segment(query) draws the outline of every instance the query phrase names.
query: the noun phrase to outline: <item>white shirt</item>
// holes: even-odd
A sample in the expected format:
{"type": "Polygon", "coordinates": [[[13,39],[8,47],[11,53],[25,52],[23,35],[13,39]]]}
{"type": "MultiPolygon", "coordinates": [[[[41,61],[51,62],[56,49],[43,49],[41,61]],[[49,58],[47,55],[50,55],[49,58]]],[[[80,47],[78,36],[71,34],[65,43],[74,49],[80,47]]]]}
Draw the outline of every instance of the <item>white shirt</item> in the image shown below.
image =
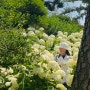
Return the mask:
{"type": "Polygon", "coordinates": [[[67,73],[68,68],[67,63],[68,61],[71,57],[67,55],[66,54],[64,58],[59,54],[58,53],[55,57],[55,61],[59,64],[61,68],[65,73],[65,77],[63,79],[62,83],[66,82],[66,78],[68,77],[68,71],[67,73]]]}

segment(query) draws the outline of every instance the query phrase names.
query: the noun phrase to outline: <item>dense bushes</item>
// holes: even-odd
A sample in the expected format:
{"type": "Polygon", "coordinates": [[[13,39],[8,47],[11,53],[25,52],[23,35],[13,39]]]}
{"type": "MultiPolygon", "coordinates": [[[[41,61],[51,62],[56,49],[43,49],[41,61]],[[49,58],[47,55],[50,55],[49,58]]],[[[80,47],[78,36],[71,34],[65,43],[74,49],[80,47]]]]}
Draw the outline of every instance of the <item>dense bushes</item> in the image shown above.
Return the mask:
{"type": "Polygon", "coordinates": [[[65,76],[65,72],[60,68],[59,64],[55,61],[54,60],[54,56],[57,52],[58,54],[59,43],[63,41],[67,42],[69,45],[69,49],[71,56],[72,54],[72,59],[69,60],[67,64],[68,68],[68,72],[69,76],[67,78],[67,83],[69,87],[70,88],[72,81],[75,68],[72,68],[76,66],[78,52],[80,45],[82,35],[82,31],[79,30],[83,29],[82,28],[78,23],[73,21],[68,17],[60,15],[56,16],[57,15],[47,16],[47,11],[45,7],[44,6],[43,0],[0,0],[0,29],[1,27],[0,34],[0,89],[5,90],[32,90],[53,90],[51,89],[58,90],[67,90],[67,88],[62,85],[61,82],[62,80],[65,76]],[[77,33],[71,33],[73,34],[69,35],[72,31],[77,33]],[[35,28],[30,27],[28,28],[28,26],[34,26],[35,28]],[[18,28],[10,29],[14,27],[19,27],[18,28]],[[27,28],[25,30],[21,28],[27,28]],[[38,28],[40,27],[45,27],[43,28],[38,28]],[[75,32],[77,31],[81,31],[79,32],[75,32]],[[52,35],[53,34],[57,34],[56,35],[52,35]],[[52,34],[51,35],[47,35],[50,34],[52,34]]]}
{"type": "Polygon", "coordinates": [[[31,25],[32,25],[38,21],[38,16],[46,15],[47,13],[47,11],[45,7],[44,8],[44,4],[42,0],[21,0],[23,1],[17,0],[3,0],[3,1],[1,0],[0,3],[0,13],[1,11],[0,16],[0,28],[7,28],[19,26],[17,25],[20,24],[23,26],[21,27],[27,28],[29,23],[31,25]]]}
{"type": "Polygon", "coordinates": [[[71,85],[73,78],[73,76],[75,69],[77,61],[79,48],[80,48],[80,44],[83,32],[84,31],[77,32],[70,35],[68,35],[68,32],[64,32],[58,31],[58,33],[55,37],[55,35],[47,35],[43,30],[45,29],[41,28],[40,28],[37,30],[33,28],[30,27],[29,26],[27,34],[23,29],[21,34],[19,29],[19,31],[15,29],[8,31],[0,31],[0,63],[3,65],[0,65],[0,89],[3,90],[70,90],[71,85]],[[65,76],[66,73],[62,70],[59,65],[54,59],[54,55],[58,53],[59,51],[59,45],[61,41],[66,42],[67,42],[69,46],[68,49],[71,55],[71,59],[66,63],[68,68],[68,76],[66,80],[68,86],[67,88],[62,84],[62,80],[65,76]],[[29,51],[27,53],[27,47],[29,51]],[[5,65],[6,65],[8,66],[6,68],[5,65]],[[7,65],[8,64],[12,64],[11,65],[7,65]],[[29,49],[28,47],[29,45],[29,49]]]}
{"type": "Polygon", "coordinates": [[[68,32],[70,35],[70,33],[79,31],[83,29],[83,27],[79,25],[75,20],[74,22],[74,18],[72,21],[69,17],[63,15],[59,15],[59,16],[54,15],[50,17],[48,17],[44,16],[40,17],[40,24],[39,22],[40,26],[41,26],[45,28],[45,32],[48,34],[56,34],[58,30],[59,31],[68,32]]]}
{"type": "Polygon", "coordinates": [[[18,64],[22,63],[23,64],[24,63],[26,59],[24,58],[26,58],[26,54],[28,50],[28,46],[26,40],[26,38],[22,36],[21,32],[17,30],[13,29],[14,30],[9,30],[5,31],[1,30],[0,33],[0,65],[4,66],[15,65],[13,64],[18,64]]]}
{"type": "Polygon", "coordinates": [[[81,27],[77,22],[77,20],[72,20],[68,17],[64,15],[53,15],[51,16],[47,15],[47,10],[45,6],[44,7],[44,3],[43,0],[23,0],[21,1],[17,0],[11,1],[13,0],[1,0],[0,3],[0,28],[4,28],[5,29],[15,27],[19,26],[17,27],[20,28],[29,28],[27,27],[32,26],[36,28],[43,27],[45,28],[45,32],[48,34],[56,34],[58,30],[59,31],[67,31],[68,29],[68,33],[79,31],[82,29],[82,25],[81,27]]]}

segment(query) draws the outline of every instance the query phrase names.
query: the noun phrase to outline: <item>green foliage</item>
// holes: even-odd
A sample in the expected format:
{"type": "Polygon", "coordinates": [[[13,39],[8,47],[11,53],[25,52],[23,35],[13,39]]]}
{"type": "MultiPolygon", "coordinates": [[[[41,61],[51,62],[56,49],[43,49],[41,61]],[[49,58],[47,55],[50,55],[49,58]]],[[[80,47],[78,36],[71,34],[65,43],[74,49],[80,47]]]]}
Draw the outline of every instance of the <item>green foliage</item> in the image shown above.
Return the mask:
{"type": "Polygon", "coordinates": [[[68,32],[70,35],[72,32],[76,32],[79,31],[83,29],[84,28],[77,23],[77,20],[74,19],[72,20],[68,17],[67,16],[59,15],[58,16],[54,15],[50,17],[48,17],[44,16],[40,17],[40,24],[39,22],[40,26],[41,26],[45,28],[45,32],[48,34],[56,34],[58,30],[59,31],[68,32]]]}
{"type": "Polygon", "coordinates": [[[11,30],[6,30],[8,31],[1,30],[0,33],[0,65],[5,66],[16,64],[23,63],[25,62],[26,54],[26,53],[28,50],[28,46],[26,40],[26,38],[22,36],[21,32],[15,29],[11,30]]]}
{"type": "Polygon", "coordinates": [[[77,20],[73,18],[71,21],[71,18],[65,15],[61,14],[59,15],[56,16],[60,19],[58,20],[60,20],[64,22],[70,23],[79,24],[77,20]]]}
{"type": "MultiPolygon", "coordinates": [[[[79,6],[81,7],[71,8],[67,8],[61,13],[64,14],[69,13],[75,11],[77,11],[80,15],[80,11],[85,10],[87,10],[87,7],[83,6],[79,6]]],[[[84,13],[84,15],[85,15],[85,14],[84,13]]]]}
{"type": "Polygon", "coordinates": [[[55,0],[51,1],[47,0],[49,1],[46,0],[45,3],[46,7],[51,11],[54,11],[57,4],[57,8],[59,8],[63,7],[63,4],[61,0],[55,0]]]}
{"type": "Polygon", "coordinates": [[[51,90],[53,89],[54,89],[55,85],[51,82],[50,84],[50,81],[43,78],[42,80],[38,75],[33,75],[35,76],[31,77],[31,81],[30,88],[32,90],[36,90],[34,89],[39,90],[48,90],[49,89],[50,90],[49,88],[51,87],[52,89],[51,90]]]}
{"type": "Polygon", "coordinates": [[[88,3],[90,1],[88,0],[81,0],[85,3],[88,3]]]}
{"type": "Polygon", "coordinates": [[[25,1],[27,2],[24,2],[24,6],[23,4],[22,6],[18,8],[18,12],[19,11],[23,13],[30,13],[32,15],[45,15],[47,12],[44,6],[44,4],[42,0],[26,0],[28,1],[24,0],[25,1]]]}
{"type": "Polygon", "coordinates": [[[32,24],[38,21],[38,16],[46,15],[47,13],[47,11],[45,7],[44,8],[44,4],[42,0],[25,0],[19,1],[21,0],[1,0],[0,3],[0,13],[1,11],[0,16],[0,28],[8,28],[18,26],[20,23],[22,27],[27,28],[28,26],[28,24],[32,24]]]}
{"type": "MultiPolygon", "coordinates": [[[[70,20],[70,18],[66,16],[61,15],[57,15],[47,16],[47,11],[45,5],[44,7],[44,3],[43,0],[21,0],[23,1],[17,0],[1,0],[0,3],[0,28],[5,29],[18,26],[18,28],[28,28],[30,26],[37,27],[35,28],[39,27],[43,27],[45,28],[45,32],[49,34],[56,34],[58,30],[59,31],[68,31],[68,33],[75,32],[81,30],[82,28],[78,23],[77,25],[77,21],[74,19],[75,20],[70,20]]],[[[60,1],[56,2],[54,3],[56,4],[60,1]]]]}
{"type": "MultiPolygon", "coordinates": [[[[65,0],[71,2],[77,1],[79,0],[65,0]]],[[[81,0],[85,3],[89,2],[89,0],[81,0]]]]}

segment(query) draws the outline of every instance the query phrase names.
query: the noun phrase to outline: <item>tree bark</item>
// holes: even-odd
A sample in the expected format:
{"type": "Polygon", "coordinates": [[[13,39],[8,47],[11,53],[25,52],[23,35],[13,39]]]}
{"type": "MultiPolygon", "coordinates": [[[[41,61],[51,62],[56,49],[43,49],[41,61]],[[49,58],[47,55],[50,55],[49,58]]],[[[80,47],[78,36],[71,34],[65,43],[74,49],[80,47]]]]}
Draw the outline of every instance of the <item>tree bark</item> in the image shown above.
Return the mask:
{"type": "Polygon", "coordinates": [[[90,3],[89,1],[88,6],[87,13],[85,22],[83,35],[81,45],[79,52],[77,64],[75,73],[72,85],[72,90],[90,90],[90,3]]]}

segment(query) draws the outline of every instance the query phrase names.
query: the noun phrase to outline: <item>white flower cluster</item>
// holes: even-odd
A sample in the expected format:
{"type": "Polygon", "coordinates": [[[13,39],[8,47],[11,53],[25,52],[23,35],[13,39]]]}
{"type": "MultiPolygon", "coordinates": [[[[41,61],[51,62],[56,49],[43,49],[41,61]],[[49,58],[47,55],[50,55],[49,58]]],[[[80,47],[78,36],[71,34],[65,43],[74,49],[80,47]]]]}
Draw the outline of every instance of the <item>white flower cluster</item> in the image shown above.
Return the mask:
{"type": "MultiPolygon", "coordinates": [[[[44,33],[44,29],[42,28],[41,28],[38,30],[37,30],[33,28],[28,28],[28,33],[24,32],[21,34],[25,37],[28,37],[27,42],[32,42],[32,46],[30,47],[34,50],[32,52],[36,53],[40,53],[39,62],[37,61],[39,60],[35,60],[36,64],[37,62],[37,67],[35,68],[33,68],[33,75],[37,75],[41,78],[45,78],[50,81],[54,81],[57,82],[56,87],[61,90],[67,90],[67,88],[66,88],[60,83],[65,76],[65,72],[61,69],[59,65],[54,59],[54,55],[58,53],[59,51],[59,46],[60,42],[65,42],[67,43],[69,47],[69,51],[72,57],[69,61],[68,59],[68,64],[67,62],[69,76],[67,78],[67,83],[70,87],[72,82],[73,77],[72,73],[73,71],[73,67],[76,65],[78,57],[78,53],[80,46],[81,39],[82,37],[83,31],[78,32],[74,33],[73,33],[69,35],[67,34],[69,33],[65,32],[58,31],[58,33],[55,37],[55,35],[46,35],[48,34],[44,33]],[[33,38],[33,42],[32,40],[33,38]]],[[[19,87],[17,83],[17,76],[16,78],[13,74],[14,72],[12,68],[11,67],[8,69],[1,67],[0,68],[0,72],[3,76],[4,74],[8,80],[5,84],[8,88],[9,85],[11,87],[7,90],[15,90],[19,87]]],[[[26,56],[31,56],[31,52],[26,54],[28,55],[26,56]]],[[[25,69],[26,71],[26,67],[22,65],[24,71],[25,69]]]]}
{"type": "Polygon", "coordinates": [[[61,69],[59,65],[55,60],[54,62],[54,58],[53,53],[52,55],[49,51],[45,50],[44,50],[41,56],[41,60],[38,64],[38,67],[33,69],[33,74],[38,75],[42,78],[45,78],[50,80],[54,80],[58,82],[60,82],[63,77],[65,76],[65,72],[62,70],[61,69]]]}
{"type": "Polygon", "coordinates": [[[3,75],[12,74],[14,72],[12,68],[11,67],[8,69],[1,67],[0,66],[0,71],[3,75]]]}
{"type": "Polygon", "coordinates": [[[5,84],[6,87],[11,87],[7,90],[16,90],[18,87],[17,78],[19,75],[20,74],[16,75],[13,75],[14,72],[12,68],[10,67],[7,69],[1,66],[0,65],[0,70],[1,78],[3,75],[3,80],[2,84],[6,83],[5,84]],[[4,77],[5,77],[5,78],[4,79],[4,77]],[[6,80],[5,81],[5,79],[6,79],[6,80]]]}
{"type": "MultiPolygon", "coordinates": [[[[78,57],[78,52],[80,47],[82,35],[83,33],[83,31],[78,32],[74,33],[73,33],[69,35],[68,34],[67,32],[58,31],[58,33],[55,37],[55,35],[50,35],[50,36],[43,32],[44,28],[43,30],[36,31],[38,30],[34,31],[36,32],[32,31],[34,34],[32,35],[35,35],[35,39],[37,36],[37,38],[33,45],[32,44],[32,48],[33,48],[35,53],[39,53],[37,52],[41,53],[41,59],[39,63],[38,64],[39,66],[38,67],[33,69],[33,74],[37,75],[35,74],[37,74],[42,78],[46,78],[50,80],[55,80],[57,82],[61,82],[63,77],[65,76],[65,72],[62,70],[61,69],[58,63],[54,61],[54,55],[59,52],[59,46],[60,42],[65,42],[67,43],[69,47],[68,48],[72,58],[68,61],[68,64],[67,62],[69,76],[67,78],[67,84],[70,86],[72,82],[73,76],[74,75],[71,75],[73,71],[73,67],[76,65],[78,57]]],[[[65,89],[60,89],[62,90],[66,90],[63,85],[59,84],[61,85],[57,85],[58,87],[63,88],[65,89]]]]}
{"type": "Polygon", "coordinates": [[[4,83],[6,84],[4,85],[9,86],[11,85],[11,87],[7,90],[17,90],[19,86],[17,82],[17,78],[16,78],[13,76],[9,76],[5,78],[8,78],[9,82],[4,83]]]}
{"type": "Polygon", "coordinates": [[[57,84],[56,87],[61,90],[67,90],[67,88],[62,84],[57,84]]]}

